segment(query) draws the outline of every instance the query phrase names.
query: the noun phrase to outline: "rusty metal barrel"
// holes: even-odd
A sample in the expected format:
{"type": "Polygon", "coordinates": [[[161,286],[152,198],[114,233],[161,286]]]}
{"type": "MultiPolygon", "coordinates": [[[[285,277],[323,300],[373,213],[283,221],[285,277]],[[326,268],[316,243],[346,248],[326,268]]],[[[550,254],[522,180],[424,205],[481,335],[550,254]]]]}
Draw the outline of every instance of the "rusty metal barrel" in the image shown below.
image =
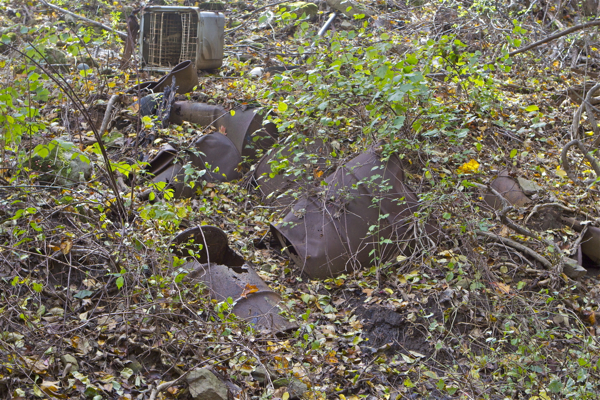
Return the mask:
{"type": "Polygon", "coordinates": [[[280,310],[284,308],[280,295],[272,291],[269,287],[243,258],[229,247],[226,233],[219,228],[212,226],[198,226],[185,230],[176,236],[173,241],[173,252],[181,256],[188,255],[190,249],[196,256],[196,260],[183,266],[190,272],[187,278],[198,280],[206,285],[212,298],[222,302],[230,297],[234,300],[232,311],[236,316],[247,321],[264,333],[275,333],[282,332],[297,328],[296,324],[292,323],[279,314],[280,310]]]}
{"type": "Polygon", "coordinates": [[[176,156],[182,156],[182,151],[178,152],[170,146],[165,147],[150,163],[150,172],[155,174],[153,183],[166,182],[168,188],[174,189],[174,197],[194,197],[195,189],[185,182],[186,177],[184,169],[184,165],[189,162],[197,169],[206,171],[198,181],[205,180],[209,182],[224,182],[238,179],[242,176],[238,168],[242,158],[233,142],[226,136],[219,133],[215,133],[202,136],[194,142],[190,149],[186,149],[184,158],[180,163],[172,164],[176,156]]]}
{"type": "Polygon", "coordinates": [[[317,179],[327,168],[326,156],[333,150],[329,144],[320,139],[304,138],[283,146],[271,148],[257,163],[253,173],[254,181],[265,203],[283,207],[289,206],[304,189],[314,185],[317,179]],[[280,163],[285,164],[286,168],[278,170],[276,165],[280,163]]]}
{"type": "Polygon", "coordinates": [[[325,179],[326,185],[320,194],[299,200],[281,222],[272,226],[273,232],[297,267],[311,278],[323,279],[369,266],[376,258],[381,262],[387,261],[404,252],[410,251],[409,243],[412,239],[413,215],[418,207],[418,197],[403,183],[404,177],[401,161],[394,155],[383,161],[377,152],[372,149],[353,159],[325,179]]]}
{"type": "Polygon", "coordinates": [[[180,124],[186,121],[205,126],[213,126],[226,135],[234,144],[242,156],[254,160],[257,154],[258,149],[267,149],[274,145],[278,130],[274,124],[268,123],[263,126],[263,117],[259,114],[259,109],[247,108],[240,108],[228,111],[223,106],[185,101],[178,101],[173,104],[170,116],[170,123],[180,124]]]}

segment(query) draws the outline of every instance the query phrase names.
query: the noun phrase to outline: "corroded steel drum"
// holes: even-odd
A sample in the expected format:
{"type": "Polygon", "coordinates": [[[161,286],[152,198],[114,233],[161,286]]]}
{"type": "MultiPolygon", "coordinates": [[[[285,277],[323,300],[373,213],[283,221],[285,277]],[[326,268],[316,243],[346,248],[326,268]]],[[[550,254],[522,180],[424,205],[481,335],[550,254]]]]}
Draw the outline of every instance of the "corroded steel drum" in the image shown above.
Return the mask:
{"type": "Polygon", "coordinates": [[[382,161],[376,151],[370,150],[356,157],[327,178],[325,189],[318,195],[299,200],[279,224],[272,226],[274,233],[298,268],[311,278],[320,279],[354,271],[367,266],[377,257],[380,262],[389,260],[401,253],[408,247],[403,245],[412,240],[413,214],[418,208],[418,198],[403,182],[404,176],[400,161],[395,154],[382,161]]]}

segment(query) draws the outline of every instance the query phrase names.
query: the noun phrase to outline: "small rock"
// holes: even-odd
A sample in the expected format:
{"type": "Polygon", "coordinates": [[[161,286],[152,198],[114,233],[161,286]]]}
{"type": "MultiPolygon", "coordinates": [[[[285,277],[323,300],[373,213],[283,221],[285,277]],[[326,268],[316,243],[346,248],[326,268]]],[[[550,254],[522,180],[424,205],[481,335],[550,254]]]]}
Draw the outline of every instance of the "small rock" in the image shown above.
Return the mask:
{"type": "Polygon", "coordinates": [[[222,382],[207,368],[203,368],[201,369],[196,369],[190,372],[186,378],[189,386],[190,395],[196,400],[228,400],[228,393],[227,386],[222,382]]]}
{"type": "Polygon", "coordinates": [[[581,277],[586,275],[587,270],[578,264],[577,261],[566,257],[564,265],[563,271],[569,278],[573,279],[577,279],[581,277]]]}
{"type": "Polygon", "coordinates": [[[257,67],[255,68],[254,68],[248,73],[251,77],[256,79],[262,77],[264,73],[264,69],[261,67],[257,67]]]}
{"type": "Polygon", "coordinates": [[[525,195],[532,195],[537,193],[543,190],[544,189],[535,183],[535,182],[519,177],[518,176],[517,180],[521,188],[525,195]]]}
{"type": "Polygon", "coordinates": [[[565,315],[561,314],[558,314],[553,317],[553,322],[557,325],[563,325],[566,327],[570,327],[569,317],[565,315]]]}
{"type": "Polygon", "coordinates": [[[254,370],[251,374],[254,379],[260,383],[264,383],[266,379],[268,373],[266,369],[264,367],[260,366],[254,370]]]}
{"type": "Polygon", "coordinates": [[[305,383],[298,379],[293,377],[291,378],[280,378],[272,382],[275,388],[286,387],[291,399],[295,399],[300,398],[307,390],[308,392],[308,387],[305,383]]]}
{"type": "Polygon", "coordinates": [[[90,70],[91,70],[91,68],[88,64],[84,63],[81,63],[77,65],[77,69],[81,71],[90,70]]]}
{"type": "Polygon", "coordinates": [[[353,24],[349,21],[347,21],[345,20],[341,22],[339,28],[343,30],[351,30],[355,29],[353,24]]]}
{"type": "Polygon", "coordinates": [[[61,361],[65,364],[65,367],[67,364],[71,364],[71,371],[78,371],[79,367],[77,359],[73,356],[69,354],[65,354],[60,357],[61,361]]]}
{"type": "Polygon", "coordinates": [[[284,3],[279,5],[279,11],[284,9],[291,12],[295,13],[300,18],[304,13],[308,18],[317,15],[318,11],[318,7],[316,4],[302,1],[297,1],[295,2],[284,3]]]}

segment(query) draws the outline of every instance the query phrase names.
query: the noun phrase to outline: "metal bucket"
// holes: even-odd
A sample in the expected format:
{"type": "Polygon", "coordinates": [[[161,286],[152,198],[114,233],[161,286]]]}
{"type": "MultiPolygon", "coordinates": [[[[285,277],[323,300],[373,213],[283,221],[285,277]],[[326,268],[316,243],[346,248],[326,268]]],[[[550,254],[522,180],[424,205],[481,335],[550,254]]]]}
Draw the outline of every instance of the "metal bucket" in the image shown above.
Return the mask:
{"type": "Polygon", "coordinates": [[[396,155],[392,155],[387,161],[382,161],[374,150],[359,155],[325,179],[327,185],[321,194],[297,201],[281,223],[272,226],[272,230],[296,265],[311,278],[318,279],[327,278],[368,266],[375,256],[386,262],[399,254],[410,251],[407,247],[412,239],[409,230],[413,226],[412,217],[418,206],[418,198],[403,182],[404,176],[400,161],[396,155]]]}
{"type": "Polygon", "coordinates": [[[258,149],[268,149],[274,144],[277,133],[276,125],[269,123],[263,126],[263,117],[257,113],[258,109],[245,109],[241,108],[230,111],[221,106],[185,101],[178,101],[173,104],[170,119],[170,123],[181,124],[184,120],[204,126],[213,126],[226,135],[235,145],[242,157],[246,157],[250,160],[255,160],[258,149]]]}
{"type": "Polygon", "coordinates": [[[308,138],[279,148],[273,148],[259,160],[255,168],[253,175],[257,188],[266,204],[271,204],[282,207],[287,207],[296,200],[299,194],[303,192],[303,188],[313,186],[316,181],[315,175],[319,173],[323,174],[327,167],[326,157],[331,151],[331,146],[320,139],[313,140],[308,138]],[[285,169],[274,174],[271,167],[273,162],[283,162],[287,160],[289,166],[285,169]],[[298,175],[295,171],[290,174],[284,173],[292,167],[295,169],[304,167],[298,175]]]}

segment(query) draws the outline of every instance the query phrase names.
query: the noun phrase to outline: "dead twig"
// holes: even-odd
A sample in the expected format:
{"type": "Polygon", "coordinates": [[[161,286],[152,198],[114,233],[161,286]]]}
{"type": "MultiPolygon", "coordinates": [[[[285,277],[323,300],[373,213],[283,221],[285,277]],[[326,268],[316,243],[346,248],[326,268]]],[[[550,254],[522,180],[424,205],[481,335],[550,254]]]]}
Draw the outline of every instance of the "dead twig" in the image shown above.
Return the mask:
{"type": "Polygon", "coordinates": [[[596,20],[591,22],[574,26],[565,30],[549,36],[543,39],[521,48],[508,53],[509,56],[513,56],[524,52],[532,49],[541,45],[549,42],[576,31],[584,29],[591,27],[600,25],[600,20],[596,20]]]}
{"type": "Polygon", "coordinates": [[[64,14],[66,14],[72,17],[80,20],[100,28],[104,30],[112,32],[118,35],[121,39],[126,40],[127,36],[125,33],[118,31],[108,26],[103,24],[78,15],[47,2],[44,0],[40,0],[41,3],[64,14]]]}
{"type": "Polygon", "coordinates": [[[575,144],[589,162],[595,172],[597,177],[600,177],[600,165],[597,160],[592,153],[587,151],[587,150],[581,141],[576,138],[565,145],[562,150],[561,155],[561,162],[565,171],[567,175],[573,182],[577,183],[581,182],[574,173],[571,169],[570,165],[567,158],[567,153],[570,148],[575,144]]]}
{"type": "MultiPolygon", "coordinates": [[[[289,0],[281,0],[258,8],[254,10],[248,14],[243,17],[244,18],[248,18],[254,14],[267,8],[284,3],[289,3],[289,0]]],[[[234,28],[226,30],[225,33],[226,35],[234,32],[245,26],[248,21],[242,23],[238,26],[234,28]]]]}
{"type": "Polygon", "coordinates": [[[516,249],[530,256],[543,265],[547,269],[551,270],[553,267],[552,263],[542,256],[533,250],[528,247],[521,244],[511,239],[500,236],[491,232],[476,230],[475,234],[487,237],[504,244],[508,246],[516,249]]]}
{"type": "Polygon", "coordinates": [[[557,207],[569,212],[573,212],[574,210],[560,203],[551,203],[539,204],[534,207],[530,213],[525,219],[523,223],[525,225],[527,225],[528,221],[532,218],[531,217],[543,209],[553,207],[557,207]]]}
{"type": "Polygon", "coordinates": [[[104,134],[106,130],[110,120],[111,113],[115,103],[120,100],[120,95],[112,95],[107,105],[107,106],[102,122],[99,132],[101,136],[102,135],[104,134]]]}

